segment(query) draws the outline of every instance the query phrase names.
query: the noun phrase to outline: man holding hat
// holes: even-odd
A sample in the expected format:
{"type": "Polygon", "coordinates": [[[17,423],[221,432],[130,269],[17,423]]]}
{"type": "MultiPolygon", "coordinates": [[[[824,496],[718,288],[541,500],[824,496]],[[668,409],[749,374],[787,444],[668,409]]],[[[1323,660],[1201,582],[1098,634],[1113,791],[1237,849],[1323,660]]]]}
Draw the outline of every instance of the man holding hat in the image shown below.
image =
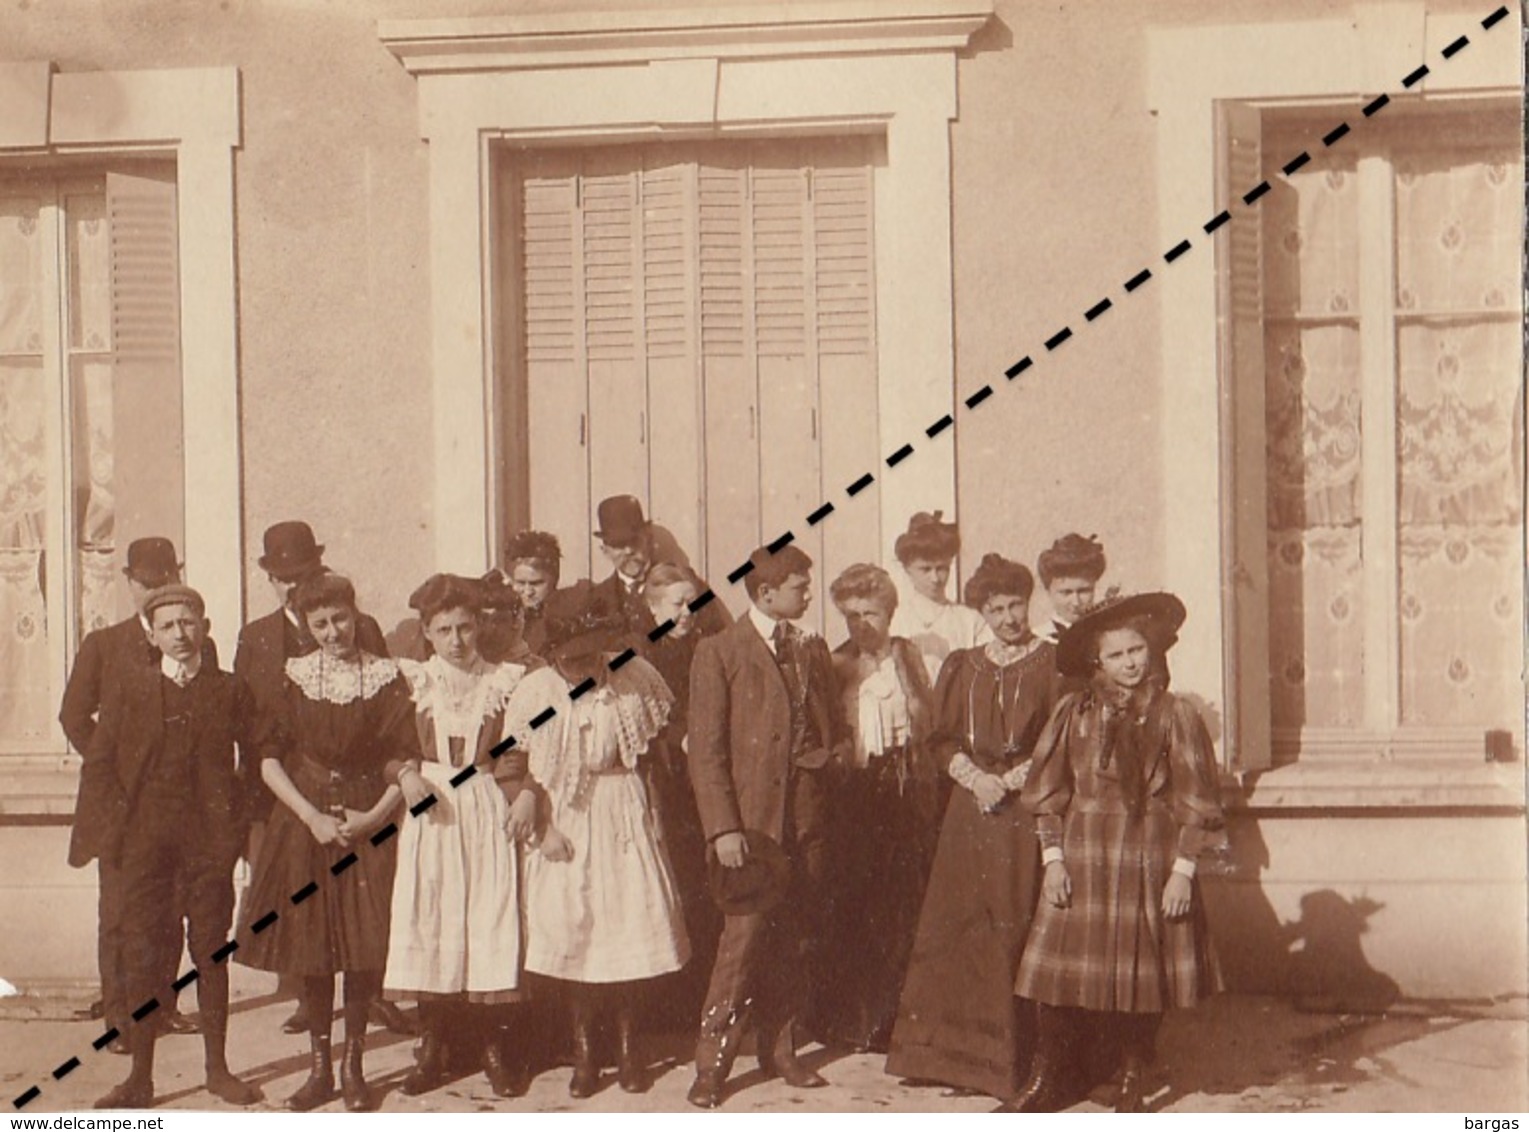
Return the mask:
{"type": "MultiPolygon", "coordinates": [[[[631,634],[639,639],[645,638],[657,623],[643,594],[643,586],[652,567],[661,561],[689,568],[689,559],[668,531],[646,519],[640,500],[631,495],[619,495],[603,499],[597,506],[598,529],[594,532],[603,552],[614,568],[612,574],[589,589],[589,604],[595,607],[620,610],[631,634]]],[[[731,619],[721,601],[712,601],[696,613],[696,630],[702,636],[711,635],[727,627],[731,619]]]]}
{"type": "MultiPolygon", "coordinates": [[[[233,867],[244,845],[243,802],[236,745],[246,762],[257,762],[272,742],[273,730],[263,726],[246,685],[208,660],[203,650],[206,628],[203,598],[194,589],[173,583],[149,592],[142,607],[160,658],[155,663],[127,666],[112,684],[85,753],[75,833],[79,850],[116,866],[122,890],[126,996],[129,1009],[136,1010],[151,1000],[170,1001],[182,941],[179,893],[183,894],[191,959],[197,970],[208,1090],[231,1104],[248,1105],[259,1099],[259,1092],[229,1073],[225,1055],[229,992],[227,964],[213,961],[213,953],[227,941],[234,906],[233,867]]],[[[125,1028],[134,1063],[127,1079],[99,1100],[98,1109],[139,1108],[152,1104],[154,1051],[159,1029],[150,1013],[125,1028]]]]}
{"type": "MultiPolygon", "coordinates": [[[[88,633],[81,643],[62,698],[59,719],[67,739],[77,752],[85,753],[97,728],[99,714],[110,687],[126,672],[152,667],[160,658],[143,605],[152,590],[180,580],[181,565],[170,539],[146,536],[130,543],[123,572],[136,612],[118,623],[88,633]]],[[[124,1029],[128,1008],[123,995],[124,952],[122,947],[121,890],[114,864],[98,860],[98,961],[102,987],[101,1014],[109,1026],[124,1029]]],[[[171,999],[158,1024],[174,1033],[195,1033],[196,1024],[179,1013],[171,999]]],[[[80,845],[81,827],[76,821],[68,856],[70,866],[83,868],[91,858],[80,845]]],[[[217,654],[212,639],[203,635],[204,662],[216,668],[217,654]]],[[[109,1045],[113,1052],[127,1053],[125,1043],[119,1039],[109,1045]]]]}
{"type": "Polygon", "coordinates": [[[821,1087],[827,1082],[796,1059],[796,1028],[808,1010],[812,984],[810,966],[818,940],[823,895],[829,776],[848,754],[831,657],[824,641],[794,626],[809,605],[812,560],[795,545],[774,552],[756,550],[744,583],[753,605],[747,615],[718,634],[699,642],[692,667],[688,763],[713,866],[713,889],[727,914],[705,1003],[696,1053],[697,1075],[686,1099],[700,1108],[717,1108],[744,1028],[753,1021],[761,1071],[798,1088],[821,1087]],[[748,869],[737,885],[725,873],[748,869]],[[783,854],[788,868],[771,866],[783,854]]]}
{"type": "MultiPolygon", "coordinates": [[[[319,646],[290,602],[300,583],[328,570],[323,561],[324,545],[318,544],[309,524],[298,519],[275,523],[263,533],[263,553],[257,563],[266,574],[279,608],[245,625],[239,634],[233,673],[249,685],[259,712],[274,721],[283,704],[287,661],[316,651],[319,646]]],[[[253,861],[274,799],[257,774],[250,778],[249,814],[253,822],[249,858],[253,861]]],[[[383,657],[390,655],[383,632],[374,618],[361,613],[356,626],[356,645],[373,655],[383,657]]],[[[377,1020],[396,1032],[408,1034],[412,1030],[395,1007],[379,999],[372,1008],[377,1020]]],[[[295,1012],[281,1025],[284,1033],[308,1033],[307,1007],[300,997],[295,1012]]]]}

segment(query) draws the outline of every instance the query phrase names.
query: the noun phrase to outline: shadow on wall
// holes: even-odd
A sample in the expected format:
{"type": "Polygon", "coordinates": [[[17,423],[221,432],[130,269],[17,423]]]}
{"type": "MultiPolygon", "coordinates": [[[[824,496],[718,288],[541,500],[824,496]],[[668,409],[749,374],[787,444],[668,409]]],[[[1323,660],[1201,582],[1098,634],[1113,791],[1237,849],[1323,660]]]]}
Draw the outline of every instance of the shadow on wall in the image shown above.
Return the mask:
{"type": "Polygon", "coordinates": [[[1398,983],[1370,964],[1362,941],[1370,920],[1384,905],[1364,897],[1349,898],[1331,889],[1318,889],[1301,896],[1298,919],[1282,922],[1257,881],[1269,868],[1269,852],[1256,820],[1239,820],[1230,825],[1232,876],[1206,886],[1206,908],[1228,990],[1277,995],[1290,1001],[1297,1009],[1322,1012],[1378,1014],[1393,1006],[1401,996],[1398,983]]]}

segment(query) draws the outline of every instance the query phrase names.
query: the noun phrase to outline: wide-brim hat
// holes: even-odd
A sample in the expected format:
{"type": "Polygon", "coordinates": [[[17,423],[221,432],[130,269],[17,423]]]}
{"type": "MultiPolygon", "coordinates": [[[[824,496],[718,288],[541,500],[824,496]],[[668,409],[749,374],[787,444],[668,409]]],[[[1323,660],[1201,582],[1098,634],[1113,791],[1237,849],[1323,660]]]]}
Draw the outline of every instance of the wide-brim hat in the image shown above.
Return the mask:
{"type": "Polygon", "coordinates": [[[1087,679],[1092,675],[1093,643],[1099,633],[1139,618],[1147,619],[1157,629],[1152,644],[1164,653],[1177,642],[1177,632],[1187,617],[1185,606],[1175,595],[1163,591],[1108,598],[1089,608],[1062,633],[1057,645],[1056,667],[1062,675],[1087,679]]]}
{"type": "Polygon", "coordinates": [[[173,581],[179,574],[183,564],[179,562],[173,543],[167,538],[154,536],[133,540],[128,547],[124,574],[151,588],[157,588],[173,581]]]}
{"type": "Polygon", "coordinates": [[[782,847],[767,834],[757,830],[745,830],[744,835],[748,849],[743,864],[736,868],[727,868],[718,860],[714,846],[707,846],[707,864],[709,888],[714,902],[725,915],[759,914],[772,910],[785,896],[789,887],[791,871],[790,861],[782,847]]]}
{"type": "Polygon", "coordinates": [[[285,521],[273,525],[264,532],[264,553],[258,561],[262,570],[280,581],[291,581],[299,579],[321,567],[325,546],[317,543],[311,528],[305,521],[285,521]]]}
{"type": "Polygon", "coordinates": [[[588,606],[573,616],[556,619],[549,623],[546,658],[555,661],[569,661],[585,659],[593,656],[620,652],[627,647],[631,636],[630,628],[622,615],[597,602],[588,606]]]}
{"type": "Polygon", "coordinates": [[[640,501],[633,495],[620,495],[603,499],[597,506],[597,519],[599,526],[594,534],[609,546],[627,546],[636,541],[649,527],[640,501]]]}

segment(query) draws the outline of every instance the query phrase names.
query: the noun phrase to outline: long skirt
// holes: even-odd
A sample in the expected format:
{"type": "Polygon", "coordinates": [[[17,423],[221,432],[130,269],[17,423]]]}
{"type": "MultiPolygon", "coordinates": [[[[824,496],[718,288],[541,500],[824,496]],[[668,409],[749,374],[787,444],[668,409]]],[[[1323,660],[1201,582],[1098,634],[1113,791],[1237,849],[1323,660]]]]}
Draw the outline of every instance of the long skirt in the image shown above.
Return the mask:
{"type": "Polygon", "coordinates": [[[405,817],[399,837],[398,862],[393,891],[385,991],[404,997],[463,994],[472,1002],[518,1001],[522,948],[517,849],[505,831],[510,809],[502,792],[489,775],[479,774],[453,790],[449,783],[456,769],[427,760],[420,771],[435,792],[438,803],[419,817],[405,817]]]}
{"type": "Polygon", "coordinates": [[[933,809],[935,782],[898,773],[899,752],[875,757],[867,767],[850,771],[836,791],[835,868],[831,888],[833,895],[826,977],[822,990],[828,1002],[830,1036],[860,1048],[886,1050],[911,957],[924,895],[938,842],[939,820],[933,809]]]}
{"type": "Polygon", "coordinates": [[[1039,888],[1039,852],[1032,818],[1012,796],[996,814],[983,814],[970,792],[958,788],[950,797],[891,1040],[886,1072],[897,1077],[936,1081],[1002,1098],[1013,1096],[1024,1079],[1033,1042],[1033,1028],[1014,997],[1013,981],[1030,927],[1039,888]]]}
{"type": "MultiPolygon", "coordinates": [[[[345,971],[382,971],[386,964],[391,899],[396,857],[395,838],[373,846],[368,839],[350,848],[320,845],[299,818],[279,802],[273,809],[241,914],[235,960],[249,967],[299,976],[320,976],[345,971]],[[291,898],[313,883],[317,889],[295,905],[291,898]],[[346,859],[350,862],[336,875],[333,868],[346,859]],[[272,912],[276,919],[254,930],[272,912]]],[[[385,789],[379,775],[347,780],[341,787],[343,804],[352,809],[369,810],[385,789]]],[[[321,798],[325,784],[314,767],[306,763],[293,772],[294,783],[307,799],[321,798]]]]}
{"type": "Polygon", "coordinates": [[[678,970],[689,957],[689,947],[674,879],[647,802],[644,786],[636,773],[623,769],[595,774],[584,799],[553,798],[552,823],[573,845],[573,860],[557,862],[536,851],[528,855],[525,878],[528,937],[525,970],[550,977],[589,984],[641,980],[678,970]]]}
{"type": "Polygon", "coordinates": [[[1070,908],[1040,907],[1015,983],[1016,993],[1039,1003],[1101,1011],[1160,1013],[1171,1007],[1189,1007],[1216,988],[1217,974],[1209,943],[1201,893],[1196,884],[1190,916],[1170,922],[1161,913],[1162,894],[1176,855],[1177,826],[1165,805],[1151,801],[1143,814],[1131,817],[1116,803],[1075,799],[1064,822],[1063,851],[1072,889],[1070,908]]]}

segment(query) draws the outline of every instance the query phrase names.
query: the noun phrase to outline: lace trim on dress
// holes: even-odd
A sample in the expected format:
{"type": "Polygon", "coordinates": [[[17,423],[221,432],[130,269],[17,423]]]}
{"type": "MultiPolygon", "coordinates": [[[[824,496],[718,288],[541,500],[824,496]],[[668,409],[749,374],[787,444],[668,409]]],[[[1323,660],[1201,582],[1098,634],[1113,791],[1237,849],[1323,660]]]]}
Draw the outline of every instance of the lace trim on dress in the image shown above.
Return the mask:
{"type": "Polygon", "coordinates": [[[420,712],[468,717],[479,720],[493,716],[507,707],[512,694],[527,671],[526,666],[506,662],[498,665],[480,661],[473,671],[467,672],[454,668],[437,655],[423,662],[400,657],[396,662],[409,684],[412,700],[420,712]]]}
{"type": "Polygon", "coordinates": [[[554,668],[539,669],[521,684],[505,728],[529,754],[531,775],[552,795],[562,796],[570,790],[576,802],[584,797],[597,768],[588,765],[583,755],[587,747],[596,758],[600,753],[569,730],[594,729],[596,710],[606,713],[605,725],[613,726],[621,764],[631,770],[666,724],[674,697],[660,675],[645,662],[633,661],[608,675],[604,686],[572,702],[567,684],[554,668]],[[533,731],[529,722],[549,706],[557,710],[555,715],[533,731]]]}
{"type": "Polygon", "coordinates": [[[400,672],[397,662],[390,658],[376,657],[364,651],[359,652],[357,661],[333,660],[321,650],[286,661],[285,671],[288,677],[309,700],[344,705],[360,699],[370,699],[394,680],[400,672]]]}

